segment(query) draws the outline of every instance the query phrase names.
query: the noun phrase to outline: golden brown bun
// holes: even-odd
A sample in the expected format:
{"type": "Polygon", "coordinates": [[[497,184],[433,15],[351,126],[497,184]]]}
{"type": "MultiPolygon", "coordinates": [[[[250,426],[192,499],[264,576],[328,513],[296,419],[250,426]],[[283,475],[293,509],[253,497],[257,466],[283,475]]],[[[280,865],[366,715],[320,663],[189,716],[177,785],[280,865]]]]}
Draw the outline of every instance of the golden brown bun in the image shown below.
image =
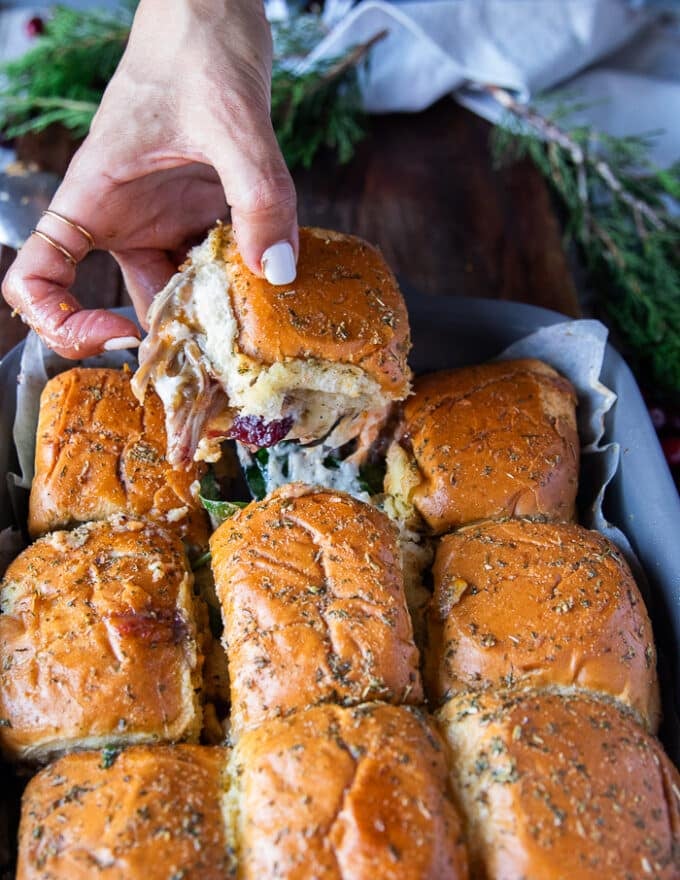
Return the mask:
{"type": "Polygon", "coordinates": [[[374,379],[388,396],[402,400],[409,392],[411,375],[407,362],[410,340],[407,310],[396,281],[378,249],[357,237],[319,228],[301,227],[296,280],[288,286],[272,286],[263,278],[253,275],[242,261],[230,226],[224,226],[219,244],[230,276],[232,305],[239,324],[238,349],[264,365],[281,362],[289,358],[313,358],[359,366],[374,379]]]}
{"type": "Polygon", "coordinates": [[[635,880],[676,880],[680,875],[680,776],[656,740],[645,732],[632,717],[613,704],[581,694],[568,696],[539,692],[508,696],[492,691],[453,698],[438,717],[453,752],[452,778],[466,819],[473,875],[484,880],[635,880]]]}
{"type": "Polygon", "coordinates": [[[194,464],[187,470],[173,470],[165,460],[166,438],[162,403],[154,392],[148,393],[141,407],[130,389],[130,374],[124,370],[74,368],[58,375],[48,382],[42,394],[36,444],[35,474],[30,497],[29,530],[32,536],[77,523],[103,519],[118,513],[154,519],[172,531],[176,531],[195,547],[206,547],[208,538],[206,513],[201,509],[192,486],[201,476],[203,466],[194,464]]]}
{"type": "Polygon", "coordinates": [[[109,522],[92,523],[68,532],[56,532],[35,542],[10,565],[0,588],[0,717],[0,746],[9,758],[39,763],[67,750],[112,745],[197,738],[201,722],[199,700],[202,659],[197,649],[191,576],[180,540],[152,524],[120,517],[109,522]]]}
{"type": "Polygon", "coordinates": [[[225,623],[224,638],[231,680],[232,728],[234,736],[273,717],[326,700],[347,705],[375,698],[393,702],[421,702],[423,698],[415,644],[405,601],[399,551],[393,526],[380,511],[347,495],[291,483],[259,503],[253,503],[222,524],[211,539],[212,565],[225,623]]]}
{"type": "Polygon", "coordinates": [[[239,784],[242,880],[310,880],[379,880],[459,880],[468,876],[466,854],[461,835],[460,821],[447,789],[444,747],[424,715],[415,710],[381,704],[369,704],[351,709],[334,706],[317,707],[279,720],[273,720],[243,735],[234,752],[232,774],[239,784]]]}
{"type": "Polygon", "coordinates": [[[404,404],[400,443],[393,445],[386,486],[391,493],[404,494],[432,531],[439,534],[471,521],[505,516],[542,515],[555,520],[573,520],[579,461],[579,446],[575,416],[575,395],[571,384],[549,366],[537,360],[525,359],[439,372],[415,379],[413,396],[404,404]]]}
{"type": "Polygon", "coordinates": [[[435,590],[429,613],[429,649],[426,653],[428,696],[435,703],[458,691],[491,687],[561,685],[604,692],[634,707],[654,731],[659,721],[659,698],[652,628],[644,603],[628,566],[616,547],[601,534],[570,524],[538,523],[520,519],[472,525],[441,539],[433,569],[435,590]]]}
{"type": "Polygon", "coordinates": [[[223,785],[222,774],[226,759],[225,749],[185,745],[181,746],[133,747],[115,756],[94,752],[68,755],[41,772],[30,782],[24,794],[19,839],[18,880],[173,880],[223,880],[234,875],[234,859],[225,837],[220,801],[223,785]]]}

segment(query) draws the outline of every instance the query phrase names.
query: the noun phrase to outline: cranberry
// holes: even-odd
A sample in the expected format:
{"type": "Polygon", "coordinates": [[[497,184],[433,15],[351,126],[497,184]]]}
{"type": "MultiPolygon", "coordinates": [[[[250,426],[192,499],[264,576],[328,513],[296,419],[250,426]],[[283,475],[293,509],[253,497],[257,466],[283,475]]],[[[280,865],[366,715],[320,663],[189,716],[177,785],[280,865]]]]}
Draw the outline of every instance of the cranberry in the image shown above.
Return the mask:
{"type": "Polygon", "coordinates": [[[110,620],[117,631],[124,637],[164,644],[168,643],[179,644],[186,636],[188,631],[186,623],[178,612],[158,612],[151,610],[140,610],[138,611],[127,611],[111,615],[110,620]]]}
{"type": "Polygon", "coordinates": [[[45,24],[43,19],[38,16],[34,16],[26,22],[25,29],[28,36],[34,38],[43,34],[45,30],[45,24]]]}
{"type": "Polygon", "coordinates": [[[282,440],[290,431],[294,423],[291,417],[281,419],[266,423],[260,416],[236,416],[227,434],[228,438],[237,440],[247,445],[261,448],[271,446],[282,440]]]}
{"type": "Polygon", "coordinates": [[[662,448],[668,463],[671,468],[680,466],[680,436],[670,436],[668,437],[664,437],[661,441],[662,448]]]}

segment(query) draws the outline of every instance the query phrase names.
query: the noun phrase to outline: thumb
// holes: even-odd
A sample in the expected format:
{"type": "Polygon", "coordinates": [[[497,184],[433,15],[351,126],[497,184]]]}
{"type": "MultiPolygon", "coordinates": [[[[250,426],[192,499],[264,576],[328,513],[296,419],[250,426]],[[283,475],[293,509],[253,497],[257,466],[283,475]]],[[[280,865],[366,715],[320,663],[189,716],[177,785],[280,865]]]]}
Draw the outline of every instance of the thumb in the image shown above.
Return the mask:
{"type": "Polygon", "coordinates": [[[250,113],[246,119],[240,115],[238,133],[232,131],[224,138],[218,156],[213,149],[209,158],[219,174],[231,212],[233,228],[241,256],[248,267],[257,275],[266,277],[271,284],[287,284],[295,279],[298,250],[297,202],[295,188],[277,142],[268,112],[264,111],[260,114],[250,113]]]}

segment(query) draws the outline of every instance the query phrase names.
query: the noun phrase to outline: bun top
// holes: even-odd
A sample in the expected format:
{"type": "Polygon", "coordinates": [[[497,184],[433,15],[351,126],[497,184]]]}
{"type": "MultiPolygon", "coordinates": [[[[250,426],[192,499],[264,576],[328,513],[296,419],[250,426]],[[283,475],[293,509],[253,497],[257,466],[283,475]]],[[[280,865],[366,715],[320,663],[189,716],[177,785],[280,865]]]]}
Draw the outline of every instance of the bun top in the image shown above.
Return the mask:
{"type": "Polygon", "coordinates": [[[573,519],[578,473],[579,445],[575,416],[576,397],[571,384],[548,365],[533,358],[492,363],[420,376],[414,383],[414,395],[404,403],[401,445],[413,454],[421,480],[412,492],[412,502],[433,531],[440,533],[475,520],[505,516],[543,515],[556,520],[573,519]]]}
{"type": "Polygon", "coordinates": [[[511,695],[491,691],[453,698],[438,715],[453,752],[452,773],[458,795],[468,817],[468,838],[471,856],[480,877],[600,880],[649,877],[658,880],[678,880],[680,864],[680,776],[656,739],[644,732],[635,719],[612,703],[576,694],[537,692],[511,695]]]}
{"type": "Polygon", "coordinates": [[[267,878],[343,880],[468,880],[467,857],[459,817],[449,794],[444,744],[425,715],[415,710],[375,703],[351,708],[321,706],[281,719],[273,720],[244,735],[234,750],[233,772],[239,783],[244,880],[263,880],[267,878]]]}
{"type": "Polygon", "coordinates": [[[653,730],[659,723],[659,699],[652,628],[645,606],[628,566],[616,547],[602,535],[573,524],[542,523],[516,519],[468,526],[441,539],[434,566],[435,591],[429,614],[430,650],[427,655],[429,694],[436,702],[461,690],[495,687],[554,685],[571,686],[605,692],[633,706],[653,730]]]}
{"type": "Polygon", "coordinates": [[[237,344],[241,352],[262,363],[271,364],[291,358],[313,358],[359,366],[371,376],[389,396],[400,400],[409,393],[411,373],[407,363],[410,341],[407,310],[395,278],[377,248],[357,237],[319,228],[301,227],[297,279],[290,285],[274,286],[251,272],[243,262],[230,226],[222,226],[213,233],[215,254],[225,261],[231,284],[232,305],[239,325],[237,344]]]}
{"type": "Polygon", "coordinates": [[[0,586],[0,717],[9,722],[0,728],[0,746],[10,757],[41,761],[65,750],[121,743],[197,738],[202,720],[196,690],[201,679],[192,593],[192,579],[181,540],[151,523],[119,517],[107,522],[89,523],[69,532],[55,532],[34,542],[12,562],[0,586]]]}
{"type": "Polygon", "coordinates": [[[211,538],[212,561],[217,593],[221,601],[229,661],[232,704],[232,730],[235,737],[270,718],[327,700],[349,706],[377,698],[391,702],[419,703],[423,699],[418,656],[404,594],[400,554],[393,525],[381,511],[348,495],[292,483],[226,520],[211,538]]]}
{"type": "Polygon", "coordinates": [[[20,833],[17,880],[90,880],[94,877],[110,880],[167,880],[184,877],[217,880],[235,876],[235,859],[226,839],[221,806],[223,795],[222,774],[227,755],[226,749],[184,745],[170,747],[157,745],[152,747],[135,747],[119,752],[91,752],[67,755],[31,779],[24,795],[20,833]]]}
{"type": "Polygon", "coordinates": [[[33,537],[74,523],[105,519],[114,514],[125,514],[152,519],[181,535],[195,548],[206,548],[208,540],[207,518],[197,499],[198,482],[204,471],[204,466],[192,462],[186,470],[173,470],[166,458],[166,435],[163,406],[156,393],[149,390],[141,406],[131,391],[131,373],[125,370],[101,368],[73,368],[57,375],[47,383],[42,393],[36,447],[35,473],[30,496],[29,531],[33,537]]]}

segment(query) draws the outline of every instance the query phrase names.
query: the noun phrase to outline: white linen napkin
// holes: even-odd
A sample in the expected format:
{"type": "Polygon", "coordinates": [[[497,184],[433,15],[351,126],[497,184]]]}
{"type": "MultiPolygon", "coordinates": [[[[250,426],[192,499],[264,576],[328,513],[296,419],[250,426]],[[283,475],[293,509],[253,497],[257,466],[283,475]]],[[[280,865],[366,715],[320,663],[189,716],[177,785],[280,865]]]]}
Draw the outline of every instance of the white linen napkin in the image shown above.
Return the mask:
{"type": "Polygon", "coordinates": [[[556,86],[565,86],[570,93],[593,103],[579,114],[578,121],[618,135],[662,130],[651,158],[663,166],[680,157],[680,30],[676,24],[661,25],[658,11],[624,0],[425,0],[421,2],[388,3],[383,0],[364,0],[347,12],[347,0],[328,6],[329,33],[305,61],[305,67],[322,58],[331,58],[387,29],[389,35],[374,47],[369,67],[361,82],[365,108],[371,113],[421,110],[452,91],[462,103],[495,122],[502,112],[493,99],[470,88],[469,83],[491,83],[511,89],[524,101],[556,86]],[[337,21],[337,10],[347,13],[337,21]]]}

